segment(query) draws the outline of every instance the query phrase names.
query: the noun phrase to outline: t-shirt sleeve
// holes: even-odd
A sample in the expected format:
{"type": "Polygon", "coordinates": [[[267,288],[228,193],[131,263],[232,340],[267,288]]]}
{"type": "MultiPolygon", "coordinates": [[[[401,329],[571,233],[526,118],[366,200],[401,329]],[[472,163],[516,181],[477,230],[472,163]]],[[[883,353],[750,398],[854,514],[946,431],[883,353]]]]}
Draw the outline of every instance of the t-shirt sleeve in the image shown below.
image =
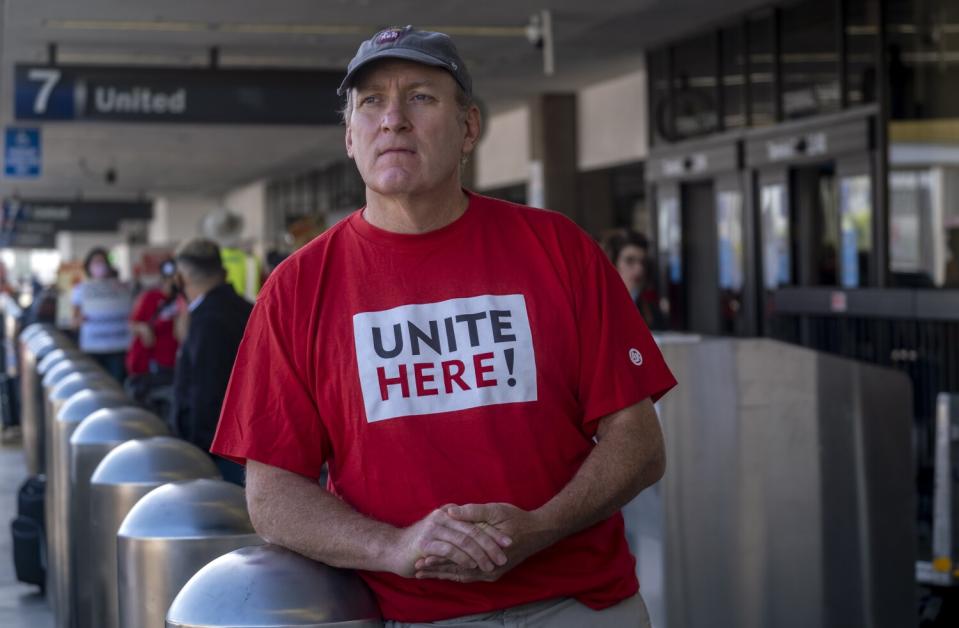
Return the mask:
{"type": "Polygon", "coordinates": [[[307,338],[296,338],[294,319],[271,292],[258,300],[249,319],[237,356],[226,394],[211,452],[242,464],[250,459],[312,478],[319,478],[321,468],[329,453],[330,441],[322,422],[308,381],[308,365],[307,338]]]}
{"type": "Polygon", "coordinates": [[[576,284],[574,296],[578,321],[579,364],[578,397],[584,409],[583,422],[589,433],[595,432],[597,420],[648,398],[655,401],[676,385],[676,381],[665,362],[660,351],[619,275],[598,246],[591,241],[585,244],[584,275],[576,284]]]}

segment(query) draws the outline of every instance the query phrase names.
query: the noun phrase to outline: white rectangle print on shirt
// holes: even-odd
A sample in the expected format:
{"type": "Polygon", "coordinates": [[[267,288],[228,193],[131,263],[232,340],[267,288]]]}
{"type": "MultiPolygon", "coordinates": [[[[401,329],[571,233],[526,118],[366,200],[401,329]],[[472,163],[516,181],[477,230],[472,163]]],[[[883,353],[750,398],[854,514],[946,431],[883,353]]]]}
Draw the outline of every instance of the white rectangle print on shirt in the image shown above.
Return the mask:
{"type": "Polygon", "coordinates": [[[524,295],[485,295],[424,304],[410,304],[382,311],[357,313],[352,317],[358,370],[367,418],[369,423],[406,416],[441,413],[497,404],[535,401],[537,397],[536,366],[531,333],[524,295]]]}

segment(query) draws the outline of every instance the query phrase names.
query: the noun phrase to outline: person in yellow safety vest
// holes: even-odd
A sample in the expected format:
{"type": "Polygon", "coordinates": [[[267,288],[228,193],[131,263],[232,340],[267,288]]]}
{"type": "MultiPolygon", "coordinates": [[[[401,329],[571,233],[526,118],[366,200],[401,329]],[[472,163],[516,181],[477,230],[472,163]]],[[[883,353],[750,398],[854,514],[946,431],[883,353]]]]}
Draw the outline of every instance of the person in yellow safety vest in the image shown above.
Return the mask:
{"type": "Polygon", "coordinates": [[[260,277],[258,260],[241,249],[222,247],[221,252],[221,260],[227,275],[226,279],[227,283],[231,284],[237,293],[251,299],[255,299],[260,287],[260,277]]]}

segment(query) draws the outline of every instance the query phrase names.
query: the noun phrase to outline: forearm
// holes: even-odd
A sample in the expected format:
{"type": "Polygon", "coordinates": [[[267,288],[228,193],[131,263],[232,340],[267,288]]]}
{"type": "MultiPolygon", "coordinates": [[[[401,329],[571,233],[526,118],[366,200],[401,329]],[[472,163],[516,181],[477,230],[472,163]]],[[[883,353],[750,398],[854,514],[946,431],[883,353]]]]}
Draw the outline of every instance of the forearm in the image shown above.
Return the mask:
{"type": "Polygon", "coordinates": [[[637,405],[605,418],[600,428],[598,442],[570,482],[553,498],[534,512],[555,538],[554,542],[580,531],[613,515],[640,492],[660,479],[665,469],[665,458],[661,431],[652,403],[647,400],[637,405]]]}
{"type": "Polygon", "coordinates": [[[137,321],[130,323],[130,328],[133,334],[142,342],[144,346],[149,347],[153,346],[153,331],[147,323],[137,321]]]}
{"type": "Polygon", "coordinates": [[[610,517],[644,488],[656,482],[662,475],[665,467],[662,435],[652,402],[646,400],[600,420],[597,432],[598,442],[573,477],[561,491],[541,507],[530,512],[507,503],[471,504],[449,508],[451,516],[463,521],[489,525],[510,536],[515,542],[510,546],[509,561],[489,574],[451,564],[434,554],[416,561],[417,577],[450,580],[457,582],[494,581],[532,555],[579,531],[610,517]]]}
{"type": "Polygon", "coordinates": [[[396,544],[398,528],[364,517],[313,480],[249,460],[247,464],[247,497],[252,520],[256,530],[265,540],[284,546],[315,560],[337,567],[377,571],[396,571],[396,566],[391,563],[389,549],[396,544]]]}

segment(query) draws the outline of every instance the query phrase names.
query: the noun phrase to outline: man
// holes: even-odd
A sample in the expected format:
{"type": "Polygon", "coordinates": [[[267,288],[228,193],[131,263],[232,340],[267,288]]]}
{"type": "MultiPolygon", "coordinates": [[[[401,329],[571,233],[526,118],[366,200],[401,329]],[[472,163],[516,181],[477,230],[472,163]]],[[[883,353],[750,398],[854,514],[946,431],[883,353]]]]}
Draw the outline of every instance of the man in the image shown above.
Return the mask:
{"type": "MultiPolygon", "coordinates": [[[[205,239],[193,239],[183,244],[176,252],[177,282],[189,305],[189,319],[188,330],[177,359],[174,378],[173,423],[181,437],[205,450],[210,448],[230,374],[252,307],[250,303],[236,293],[227,281],[217,244],[205,239]]],[[[226,480],[243,485],[242,467],[214,455],[214,459],[226,480]]]]}
{"type": "Polygon", "coordinates": [[[461,618],[463,624],[545,626],[641,626],[647,621],[618,509],[661,476],[664,466],[661,432],[651,403],[675,383],[614,269],[593,242],[564,216],[478,196],[460,188],[460,168],[479,138],[480,122],[467,71],[448,36],[406,28],[384,30],[360,46],[343,82],[346,149],[365,181],[367,205],[280,264],[263,289],[241,347],[212,450],[247,465],[247,500],[256,530],[265,538],[330,565],[360,570],[391,626],[461,618]],[[316,483],[324,463],[329,471],[328,491],[316,483]]]}

